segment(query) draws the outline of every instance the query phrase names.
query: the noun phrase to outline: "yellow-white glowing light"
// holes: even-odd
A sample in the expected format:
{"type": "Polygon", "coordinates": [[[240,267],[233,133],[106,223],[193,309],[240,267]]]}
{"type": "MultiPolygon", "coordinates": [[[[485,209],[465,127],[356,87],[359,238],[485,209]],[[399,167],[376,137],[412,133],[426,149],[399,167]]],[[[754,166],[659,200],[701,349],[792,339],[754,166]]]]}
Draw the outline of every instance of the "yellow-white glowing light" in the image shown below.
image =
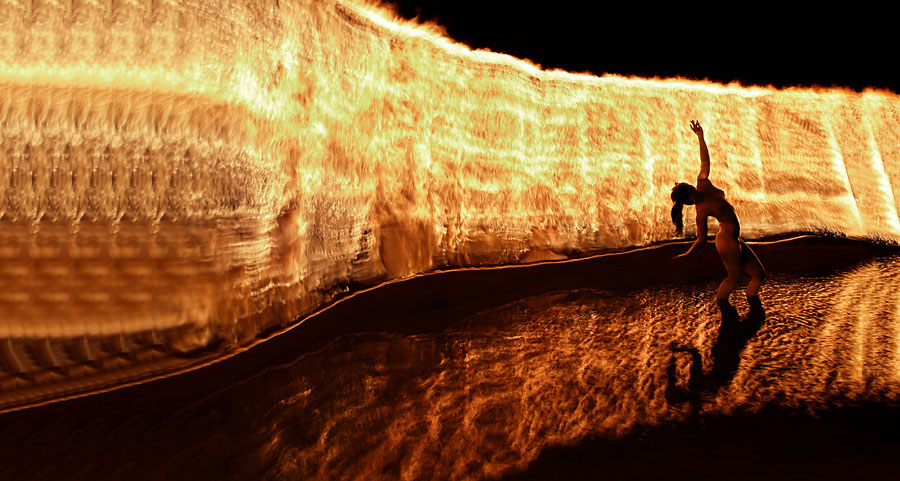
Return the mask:
{"type": "Polygon", "coordinates": [[[469,49],[426,27],[399,20],[378,7],[348,1],[240,2],[22,3],[0,2],[0,181],[5,182],[0,207],[0,411],[177,372],[243,348],[335,298],[352,284],[367,285],[442,268],[517,262],[655,242],[672,237],[668,192],[675,181],[692,181],[697,171],[697,149],[686,122],[694,117],[704,122],[713,160],[713,178],[737,208],[746,237],[817,229],[898,240],[900,185],[900,97],[890,92],[754,88],[679,80],[655,80],[550,72],[503,54],[469,49]]]}

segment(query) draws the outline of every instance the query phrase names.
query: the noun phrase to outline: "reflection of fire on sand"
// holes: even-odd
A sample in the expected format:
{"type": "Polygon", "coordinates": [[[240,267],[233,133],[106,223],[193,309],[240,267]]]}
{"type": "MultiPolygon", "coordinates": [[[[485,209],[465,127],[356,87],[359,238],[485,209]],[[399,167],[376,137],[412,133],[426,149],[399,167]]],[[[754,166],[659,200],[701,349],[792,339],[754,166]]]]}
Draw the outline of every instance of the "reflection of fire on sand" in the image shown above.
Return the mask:
{"type": "Polygon", "coordinates": [[[742,321],[732,317],[723,316],[715,341],[710,350],[712,365],[708,374],[703,372],[702,355],[697,348],[675,344],[671,346],[672,353],[667,370],[666,398],[669,403],[690,402],[692,414],[696,420],[700,413],[702,394],[716,395],[720,389],[730,384],[740,364],[742,351],[750,339],[754,337],[763,325],[764,316],[754,316],[752,314],[742,321]],[[680,352],[689,355],[689,368],[686,381],[682,385],[678,385],[677,363],[680,352]]]}
{"type": "MultiPolygon", "coordinates": [[[[263,478],[338,479],[350,469],[369,473],[397,465],[380,453],[416,448],[418,465],[448,473],[447,446],[474,465],[511,473],[532,458],[529,473],[551,464],[552,474],[524,475],[524,479],[595,479],[553,474],[565,469],[609,469],[615,474],[646,461],[648,452],[663,453],[674,463],[659,463],[645,479],[656,479],[689,456],[705,471],[707,459],[757,466],[762,458],[793,467],[794,457],[783,456],[784,432],[818,459],[817,446],[842,455],[817,466],[822,473],[867,451],[850,442],[820,442],[822,423],[803,412],[789,418],[767,414],[814,402],[834,419],[830,404],[845,399],[896,399],[894,337],[898,321],[868,313],[897,312],[898,298],[887,288],[860,304],[857,300],[872,287],[900,283],[899,262],[858,262],[898,252],[894,248],[844,239],[806,236],[751,244],[769,270],[766,323],[744,348],[710,305],[696,308],[684,299],[703,301],[725,271],[710,248],[700,253],[696,267],[681,271],[653,269],[687,247],[687,242],[675,242],[578,260],[488,269],[455,270],[415,277],[361,292],[241,354],[182,375],[0,416],[0,436],[10,446],[0,449],[0,465],[13,466],[8,479],[32,479],[30,467],[46,467],[47,479],[67,479],[67,474],[83,468],[83,479],[118,479],[133,473],[201,473],[194,480],[246,471],[263,478]],[[283,476],[279,457],[315,459],[325,435],[336,458],[316,475],[283,476]],[[482,422],[438,436],[423,436],[418,426],[432,415],[451,427],[468,418],[482,422]],[[859,373],[864,365],[871,383],[822,382],[833,369],[842,376],[859,373]],[[682,386],[666,384],[673,344],[692,347],[673,354],[682,386]],[[844,333],[855,330],[859,340],[875,341],[863,352],[845,348],[858,342],[844,333]],[[502,445],[514,451],[499,461],[482,461],[502,445]],[[581,456],[581,463],[559,463],[554,454],[581,456]],[[702,414],[701,425],[688,422],[692,409],[702,414]],[[16,449],[18,438],[42,449],[16,449]],[[451,414],[432,414],[434,406],[445,406],[451,414]],[[360,444],[376,455],[360,457],[360,444]]],[[[848,433],[831,420],[826,433],[848,433]]],[[[890,466],[888,451],[872,466],[890,466]]],[[[856,432],[854,440],[873,440],[856,432]]]]}

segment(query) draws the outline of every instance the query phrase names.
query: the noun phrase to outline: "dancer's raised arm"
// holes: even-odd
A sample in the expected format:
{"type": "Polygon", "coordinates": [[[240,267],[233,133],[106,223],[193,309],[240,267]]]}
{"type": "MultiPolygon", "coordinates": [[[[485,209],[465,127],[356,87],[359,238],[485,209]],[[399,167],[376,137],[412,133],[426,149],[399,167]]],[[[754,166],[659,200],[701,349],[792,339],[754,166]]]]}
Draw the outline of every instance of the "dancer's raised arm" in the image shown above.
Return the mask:
{"type": "Polygon", "coordinates": [[[722,312],[724,322],[736,323],[739,319],[737,312],[729,301],[729,296],[739,282],[742,271],[748,273],[751,279],[747,287],[747,303],[751,306],[750,317],[760,321],[766,317],[758,296],[759,288],[765,278],[765,270],[753,251],[740,237],[740,224],[733,206],[726,200],[724,191],[712,185],[708,178],[710,173],[710,158],[703,131],[699,121],[693,119],[690,123],[691,130],[697,135],[700,147],[701,167],[696,187],[686,183],[675,183],[670,196],[673,203],[671,213],[672,221],[676,228],[676,235],[682,235],[683,225],[682,211],[684,205],[695,205],[697,228],[697,238],[686,252],[674,257],[683,258],[701,251],[707,241],[708,226],[707,221],[710,216],[718,221],[719,229],[715,237],[715,246],[720,259],[728,274],[727,278],[721,283],[716,294],[716,302],[722,312]]]}
{"type": "Polygon", "coordinates": [[[691,120],[690,125],[691,129],[698,137],[700,149],[701,167],[700,172],[698,176],[698,180],[708,179],[710,171],[710,159],[708,149],[704,137],[703,130],[698,120],[691,120]]]}

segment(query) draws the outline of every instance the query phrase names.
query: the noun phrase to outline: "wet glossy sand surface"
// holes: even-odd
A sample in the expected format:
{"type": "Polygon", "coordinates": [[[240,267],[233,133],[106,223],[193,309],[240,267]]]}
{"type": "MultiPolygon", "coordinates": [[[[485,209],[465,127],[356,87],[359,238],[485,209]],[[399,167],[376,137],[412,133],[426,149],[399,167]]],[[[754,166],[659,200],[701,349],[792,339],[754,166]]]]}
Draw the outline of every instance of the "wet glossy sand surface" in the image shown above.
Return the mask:
{"type": "MultiPolygon", "coordinates": [[[[672,240],[670,190],[673,183],[697,178],[698,143],[687,122],[701,119],[713,164],[711,178],[741,217],[741,234],[751,239],[810,231],[900,242],[900,96],[892,92],[799,87],[780,90],[682,79],[648,79],[547,70],[500,52],[473,50],[437,27],[399,18],[389,7],[364,0],[247,0],[0,2],[0,413],[180,374],[245,350],[350,292],[436,271],[567,259],[672,240]]],[[[692,207],[687,207],[685,234],[695,234],[692,207]]]]}
{"type": "MultiPolygon", "coordinates": [[[[0,477],[12,479],[480,479],[497,477],[615,479],[724,477],[746,479],[764,475],[781,479],[823,478],[861,473],[872,479],[892,473],[890,460],[900,445],[896,404],[900,397],[900,280],[900,255],[876,257],[827,274],[772,273],[763,293],[768,318],[723,325],[711,298],[717,282],[666,283],[617,291],[587,287],[535,293],[448,319],[441,312],[466,312],[453,304],[405,312],[396,306],[382,306],[399,318],[420,317],[420,326],[429,326],[429,315],[445,325],[434,329],[389,328],[342,334],[305,353],[266,368],[204,397],[161,401],[154,407],[152,383],[135,397],[109,395],[1,417],[0,477]]],[[[748,307],[738,293],[731,298],[742,315],[748,307]]]]}

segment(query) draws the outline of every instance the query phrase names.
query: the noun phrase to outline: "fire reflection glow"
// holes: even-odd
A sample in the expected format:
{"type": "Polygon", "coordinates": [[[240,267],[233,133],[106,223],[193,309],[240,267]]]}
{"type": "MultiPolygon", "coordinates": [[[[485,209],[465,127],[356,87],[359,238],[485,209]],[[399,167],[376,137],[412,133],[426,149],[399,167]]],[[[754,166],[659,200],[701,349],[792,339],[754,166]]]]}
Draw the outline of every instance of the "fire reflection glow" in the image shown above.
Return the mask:
{"type": "Polygon", "coordinates": [[[702,119],[716,165],[714,177],[743,218],[745,236],[824,230],[855,236],[899,239],[900,97],[890,92],[746,88],[700,82],[606,77],[544,71],[507,55],[471,50],[442,37],[434,28],[407,23],[370,4],[336,0],[280,2],[0,2],[0,183],[0,411],[171,374],[239,351],[352,289],[443,268],[507,264],[575,256],[602,249],[642,245],[671,238],[667,194],[672,182],[694,178],[697,150],[686,128],[686,118],[702,119]]]}
{"type": "MultiPolygon", "coordinates": [[[[727,356],[717,355],[719,314],[708,298],[716,283],[662,285],[623,293],[586,289],[528,297],[465,317],[438,334],[371,332],[342,336],[284,366],[274,367],[163,416],[138,409],[115,415],[44,417],[0,427],[3,439],[28,439],[40,449],[0,450],[0,463],[13,466],[12,479],[40,471],[45,479],[101,479],[138,474],[152,478],[217,479],[378,479],[441,480],[492,479],[517,473],[552,446],[574,446],[589,437],[614,440],[674,423],[689,423],[695,411],[706,417],[791,408],[821,414],[835,408],[869,402],[890,404],[900,399],[900,292],[883,287],[900,283],[900,257],[894,255],[824,277],[773,275],[766,289],[769,318],[725,370],[714,366],[727,356]],[[691,375],[724,371],[721,382],[703,385],[688,397],[671,393],[697,384],[691,375]],[[99,458],[118,460],[112,463],[93,462],[99,458]],[[697,352],[696,362],[683,349],[697,352]]],[[[832,462],[816,453],[808,468],[819,473],[832,462]]],[[[843,455],[856,470],[859,460],[849,442],[843,455]]],[[[685,459],[676,460],[682,470],[701,469],[685,459]]],[[[741,433],[729,433],[717,442],[729,443],[741,433]]],[[[603,462],[587,459],[593,469],[607,469],[603,462]]],[[[729,453],[728,461],[741,465],[739,453],[729,453]]],[[[641,457],[647,463],[655,456],[644,452],[641,457]]],[[[777,477],[790,480],[794,470],[777,477]]],[[[820,430],[804,436],[822,436],[820,430]]]]}

